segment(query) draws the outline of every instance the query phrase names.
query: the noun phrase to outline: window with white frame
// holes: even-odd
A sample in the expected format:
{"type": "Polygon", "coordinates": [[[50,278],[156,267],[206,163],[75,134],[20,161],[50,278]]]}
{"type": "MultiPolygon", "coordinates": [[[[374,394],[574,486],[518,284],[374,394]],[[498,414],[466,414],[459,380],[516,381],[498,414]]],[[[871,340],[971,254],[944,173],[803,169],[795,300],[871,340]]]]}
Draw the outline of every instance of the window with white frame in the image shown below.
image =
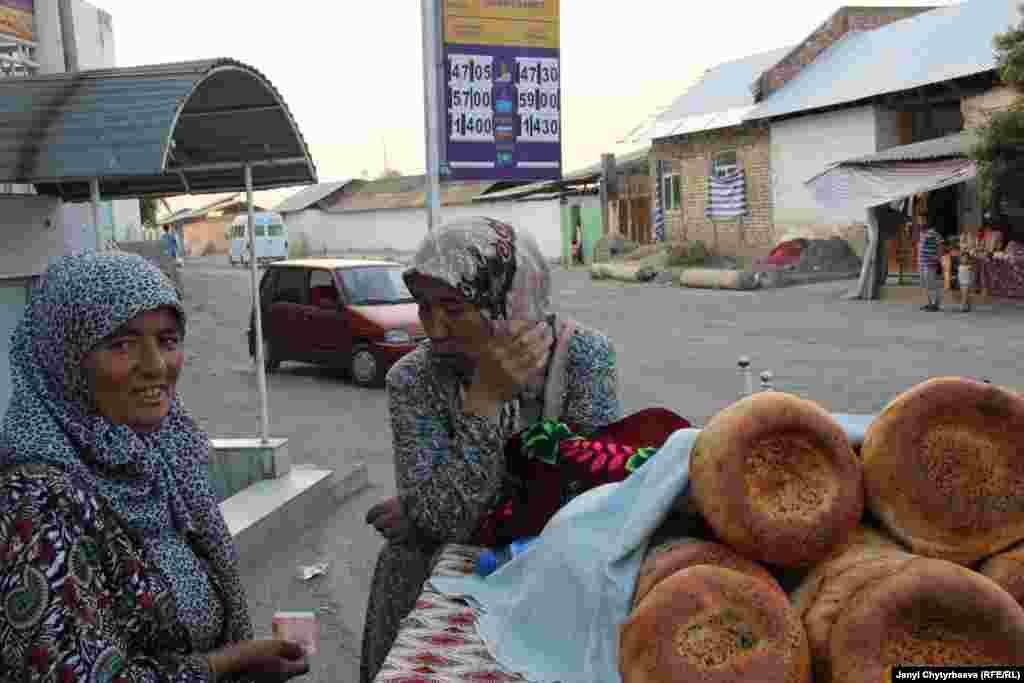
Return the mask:
{"type": "Polygon", "coordinates": [[[712,174],[716,177],[722,177],[738,170],[738,162],[737,155],[735,150],[730,150],[719,153],[714,157],[712,167],[712,174]]]}
{"type": "Polygon", "coordinates": [[[678,171],[673,169],[673,165],[671,161],[661,161],[660,185],[659,190],[661,194],[662,206],[664,211],[671,211],[678,210],[682,207],[681,200],[682,189],[681,180],[681,175],[678,171]]]}

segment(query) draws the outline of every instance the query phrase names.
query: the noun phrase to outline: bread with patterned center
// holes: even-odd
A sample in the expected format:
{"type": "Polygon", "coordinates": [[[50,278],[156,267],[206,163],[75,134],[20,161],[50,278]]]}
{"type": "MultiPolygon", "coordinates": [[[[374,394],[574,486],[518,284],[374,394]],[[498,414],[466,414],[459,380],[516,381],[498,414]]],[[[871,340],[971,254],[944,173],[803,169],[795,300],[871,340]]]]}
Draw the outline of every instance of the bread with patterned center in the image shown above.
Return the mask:
{"type": "Polygon", "coordinates": [[[693,496],[698,508],[720,540],[744,556],[771,565],[794,568],[807,567],[818,562],[846,540],[860,520],[864,506],[861,465],[844,432],[829,413],[815,403],[787,393],[767,391],[748,396],[715,415],[697,437],[691,456],[690,475],[693,496]]]}
{"type": "Polygon", "coordinates": [[[862,451],[867,505],[888,531],[918,555],[943,559],[971,566],[1024,540],[1024,396],[1001,387],[958,377],[941,377],[923,382],[896,397],[867,428],[862,451]]]}
{"type": "Polygon", "coordinates": [[[798,615],[782,592],[766,581],[731,569],[709,565],[698,565],[677,572],[656,584],[634,609],[620,631],[620,670],[624,683],[724,683],[728,681],[753,681],[759,683],[811,683],[809,653],[805,634],[798,615]]]}

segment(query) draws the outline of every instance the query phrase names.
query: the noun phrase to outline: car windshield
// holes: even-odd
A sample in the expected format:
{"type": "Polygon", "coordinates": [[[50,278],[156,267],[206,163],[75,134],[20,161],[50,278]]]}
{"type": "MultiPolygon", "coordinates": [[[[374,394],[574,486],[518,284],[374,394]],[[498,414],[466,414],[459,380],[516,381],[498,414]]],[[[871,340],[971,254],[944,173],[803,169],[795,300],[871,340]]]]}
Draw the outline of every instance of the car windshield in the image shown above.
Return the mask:
{"type": "Polygon", "coordinates": [[[415,300],[405,284],[401,276],[403,268],[399,266],[373,266],[337,270],[338,274],[350,296],[352,305],[369,305],[411,303],[415,300]]]}

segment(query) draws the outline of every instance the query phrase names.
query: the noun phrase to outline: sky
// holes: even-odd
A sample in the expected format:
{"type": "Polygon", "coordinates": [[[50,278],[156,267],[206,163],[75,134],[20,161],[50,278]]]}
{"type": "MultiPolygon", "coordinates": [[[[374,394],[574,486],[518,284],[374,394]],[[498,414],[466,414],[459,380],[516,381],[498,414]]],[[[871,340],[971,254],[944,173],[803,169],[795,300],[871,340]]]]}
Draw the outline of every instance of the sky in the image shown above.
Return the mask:
{"type": "MultiPolygon", "coordinates": [[[[117,66],[129,66],[221,57],[233,58],[260,70],[281,93],[311,151],[321,182],[380,175],[386,166],[406,174],[424,173],[425,160],[420,0],[300,0],[257,2],[250,0],[181,0],[157,2],[134,0],[88,0],[112,15],[117,66]]],[[[560,32],[563,106],[563,169],[567,172],[599,162],[601,153],[631,151],[615,143],[646,117],[684,93],[706,69],[720,63],[799,43],[844,3],[834,0],[737,0],[699,3],[695,0],[561,0],[560,32]]],[[[845,3],[861,5],[950,5],[954,1],[862,0],[845,3]]],[[[257,201],[270,207],[302,188],[257,192],[257,201]]],[[[168,199],[173,208],[195,207],[216,199],[217,194],[168,199]]]]}

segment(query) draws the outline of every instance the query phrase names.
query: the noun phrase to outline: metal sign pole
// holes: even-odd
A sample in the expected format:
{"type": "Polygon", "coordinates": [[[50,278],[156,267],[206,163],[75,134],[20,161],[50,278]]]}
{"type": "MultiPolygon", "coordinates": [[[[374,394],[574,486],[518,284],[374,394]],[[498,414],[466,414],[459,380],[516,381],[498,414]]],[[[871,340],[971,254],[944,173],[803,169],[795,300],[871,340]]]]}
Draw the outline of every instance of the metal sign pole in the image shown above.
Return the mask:
{"type": "Polygon", "coordinates": [[[95,232],[96,246],[96,252],[104,251],[104,242],[100,222],[100,192],[98,179],[94,178],[90,180],[90,188],[92,215],[95,232]]]}
{"type": "Polygon", "coordinates": [[[438,14],[436,10],[442,0],[422,0],[424,97],[426,154],[426,204],[428,227],[428,233],[432,234],[440,216],[439,144],[441,144],[438,99],[439,44],[438,37],[438,14]]]}
{"type": "Polygon", "coordinates": [[[247,163],[244,168],[248,216],[247,235],[248,233],[252,298],[254,309],[254,322],[255,358],[257,379],[260,402],[260,435],[263,444],[267,444],[269,437],[269,417],[263,339],[261,306],[259,288],[254,224],[252,166],[247,163]]]}

